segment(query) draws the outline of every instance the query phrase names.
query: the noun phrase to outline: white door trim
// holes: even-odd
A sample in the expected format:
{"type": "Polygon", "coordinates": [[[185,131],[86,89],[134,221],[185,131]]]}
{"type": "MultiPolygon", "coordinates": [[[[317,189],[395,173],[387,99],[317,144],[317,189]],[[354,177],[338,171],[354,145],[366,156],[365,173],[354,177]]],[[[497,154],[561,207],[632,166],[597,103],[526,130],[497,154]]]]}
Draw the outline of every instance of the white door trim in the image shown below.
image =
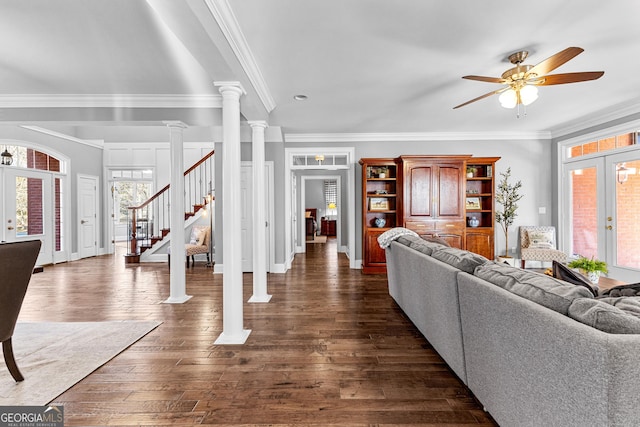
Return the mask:
{"type": "MultiPolygon", "coordinates": [[[[340,203],[342,196],[341,182],[342,178],[340,175],[312,175],[308,176],[301,176],[301,194],[297,222],[301,228],[306,226],[305,214],[306,186],[307,181],[320,180],[335,180],[337,183],[337,217],[336,226],[337,252],[341,252],[342,244],[341,221],[342,203],[340,203]]],[[[306,253],[306,240],[302,241],[306,233],[304,229],[300,229],[299,234],[301,241],[298,246],[296,252],[301,253],[306,253]]],[[[316,217],[317,226],[321,228],[320,219],[316,217]]]]}
{"type": "MultiPolygon", "coordinates": [[[[308,153],[310,154],[320,152],[327,154],[348,154],[348,167],[343,168],[347,170],[346,195],[347,204],[348,240],[348,245],[345,249],[350,262],[350,268],[355,269],[361,268],[361,261],[356,260],[355,228],[356,224],[355,199],[355,147],[298,147],[296,148],[285,148],[285,168],[284,172],[285,182],[285,211],[284,218],[285,240],[285,258],[293,257],[295,248],[292,239],[292,188],[291,182],[293,157],[294,153],[308,153]]],[[[327,166],[319,165],[316,169],[331,170],[332,166],[327,166]]],[[[289,259],[286,259],[286,269],[291,268],[291,263],[289,259]]]]}

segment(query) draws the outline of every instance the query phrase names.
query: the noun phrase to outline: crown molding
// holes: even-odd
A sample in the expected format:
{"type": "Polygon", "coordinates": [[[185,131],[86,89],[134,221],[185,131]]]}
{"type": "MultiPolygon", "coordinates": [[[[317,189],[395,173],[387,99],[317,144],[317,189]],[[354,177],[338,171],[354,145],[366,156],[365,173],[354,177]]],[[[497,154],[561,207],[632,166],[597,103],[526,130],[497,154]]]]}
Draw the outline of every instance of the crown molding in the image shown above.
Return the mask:
{"type": "Polygon", "coordinates": [[[79,138],[49,129],[38,126],[24,125],[20,125],[20,127],[29,130],[62,139],[97,148],[104,149],[104,140],[87,140],[79,138]]]}
{"type": "Polygon", "coordinates": [[[276,104],[266,82],[249,46],[242,32],[235,16],[227,0],[205,0],[206,5],[212,14],[250,81],[257,94],[268,113],[269,113],[275,108],[276,104]]]}
{"type": "Polygon", "coordinates": [[[485,140],[489,141],[502,140],[528,140],[551,139],[551,134],[548,132],[420,132],[408,133],[401,132],[397,133],[312,133],[308,134],[294,133],[289,133],[285,134],[285,142],[308,143],[314,143],[341,142],[345,143],[356,142],[414,142],[437,141],[474,141],[485,140]]]}
{"type": "Polygon", "coordinates": [[[553,139],[557,139],[598,126],[628,117],[640,113],[640,98],[629,103],[608,108],[581,118],[577,120],[550,129],[553,139]]]}
{"type": "Polygon", "coordinates": [[[123,94],[64,94],[60,95],[52,94],[34,94],[32,95],[0,95],[0,108],[75,108],[79,107],[92,108],[216,108],[222,108],[222,96],[217,94],[185,95],[123,94]]]}

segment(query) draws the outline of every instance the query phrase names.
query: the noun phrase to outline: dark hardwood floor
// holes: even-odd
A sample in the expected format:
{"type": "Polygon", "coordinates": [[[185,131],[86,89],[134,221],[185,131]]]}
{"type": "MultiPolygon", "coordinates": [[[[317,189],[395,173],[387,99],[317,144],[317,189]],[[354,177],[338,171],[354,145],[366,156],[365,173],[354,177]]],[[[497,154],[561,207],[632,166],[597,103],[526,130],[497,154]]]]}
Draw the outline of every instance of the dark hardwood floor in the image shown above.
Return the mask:
{"type": "MultiPolygon", "coordinates": [[[[364,276],[357,270],[349,270],[346,256],[336,254],[336,240],[331,238],[327,244],[307,244],[307,253],[297,255],[292,269],[285,274],[272,274],[267,277],[271,303],[244,304],[245,328],[253,330],[245,345],[219,346],[212,344],[222,330],[222,275],[215,275],[201,261],[187,271],[187,293],[194,298],[183,304],[161,304],[169,295],[169,272],[166,264],[124,265],[122,254],[99,257],[46,267],[43,272],[33,276],[19,320],[26,321],[162,320],[162,325],[53,401],[65,407],[65,426],[167,425],[388,426],[492,426],[496,425],[390,298],[385,275],[364,276]]],[[[244,274],[244,301],[252,295],[251,274],[244,274]]]]}

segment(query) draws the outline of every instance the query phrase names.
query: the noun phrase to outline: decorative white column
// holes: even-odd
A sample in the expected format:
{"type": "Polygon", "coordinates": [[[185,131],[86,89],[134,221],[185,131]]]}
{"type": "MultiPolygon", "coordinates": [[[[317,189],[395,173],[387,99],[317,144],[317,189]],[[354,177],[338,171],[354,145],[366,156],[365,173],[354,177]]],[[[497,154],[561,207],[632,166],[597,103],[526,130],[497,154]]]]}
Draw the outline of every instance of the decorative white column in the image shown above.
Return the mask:
{"type": "Polygon", "coordinates": [[[252,160],[253,182],[253,295],[248,301],[252,303],[267,302],[272,298],[267,293],[266,250],[266,233],[267,227],[266,218],[265,179],[265,130],[268,125],[265,121],[248,121],[252,129],[252,160]]]}
{"type": "Polygon", "coordinates": [[[241,201],[240,197],[241,191],[240,178],[241,162],[240,119],[240,96],[246,93],[239,82],[215,82],[214,86],[218,87],[223,99],[223,112],[222,170],[223,176],[222,208],[223,270],[223,331],[214,344],[244,344],[251,331],[243,329],[243,286],[241,240],[241,201]]]}
{"type": "Polygon", "coordinates": [[[184,179],[183,130],[187,126],[183,123],[178,121],[168,121],[164,122],[169,129],[170,135],[170,214],[170,229],[171,235],[170,248],[171,252],[170,269],[170,296],[164,303],[183,303],[192,297],[186,294],[185,261],[186,254],[185,249],[184,214],[184,179]]]}

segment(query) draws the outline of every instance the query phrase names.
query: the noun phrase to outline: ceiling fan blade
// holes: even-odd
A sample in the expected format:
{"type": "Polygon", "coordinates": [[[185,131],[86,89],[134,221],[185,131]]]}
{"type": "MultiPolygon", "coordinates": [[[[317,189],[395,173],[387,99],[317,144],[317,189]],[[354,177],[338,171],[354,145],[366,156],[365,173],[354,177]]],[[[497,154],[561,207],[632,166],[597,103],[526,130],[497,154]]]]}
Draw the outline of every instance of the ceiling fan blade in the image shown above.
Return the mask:
{"type": "Polygon", "coordinates": [[[456,106],[452,109],[456,109],[467,105],[485,98],[490,96],[496,94],[500,93],[508,89],[508,87],[504,87],[504,88],[499,89],[485,94],[466,102],[456,106]]]}
{"type": "Polygon", "coordinates": [[[527,72],[530,74],[535,74],[538,76],[543,76],[547,74],[570,60],[576,56],[584,51],[584,49],[577,47],[570,47],[566,49],[555,54],[536,65],[527,72]]]}
{"type": "Polygon", "coordinates": [[[601,77],[604,73],[602,70],[597,72],[584,72],[568,73],[551,75],[547,75],[540,78],[541,83],[532,83],[534,84],[542,86],[554,85],[571,83],[587,81],[591,80],[595,80],[601,77]]]}
{"type": "Polygon", "coordinates": [[[461,78],[466,79],[480,81],[494,83],[498,83],[500,84],[505,83],[505,80],[501,78],[494,77],[490,77],[471,75],[467,75],[469,76],[464,76],[461,78]]]}

